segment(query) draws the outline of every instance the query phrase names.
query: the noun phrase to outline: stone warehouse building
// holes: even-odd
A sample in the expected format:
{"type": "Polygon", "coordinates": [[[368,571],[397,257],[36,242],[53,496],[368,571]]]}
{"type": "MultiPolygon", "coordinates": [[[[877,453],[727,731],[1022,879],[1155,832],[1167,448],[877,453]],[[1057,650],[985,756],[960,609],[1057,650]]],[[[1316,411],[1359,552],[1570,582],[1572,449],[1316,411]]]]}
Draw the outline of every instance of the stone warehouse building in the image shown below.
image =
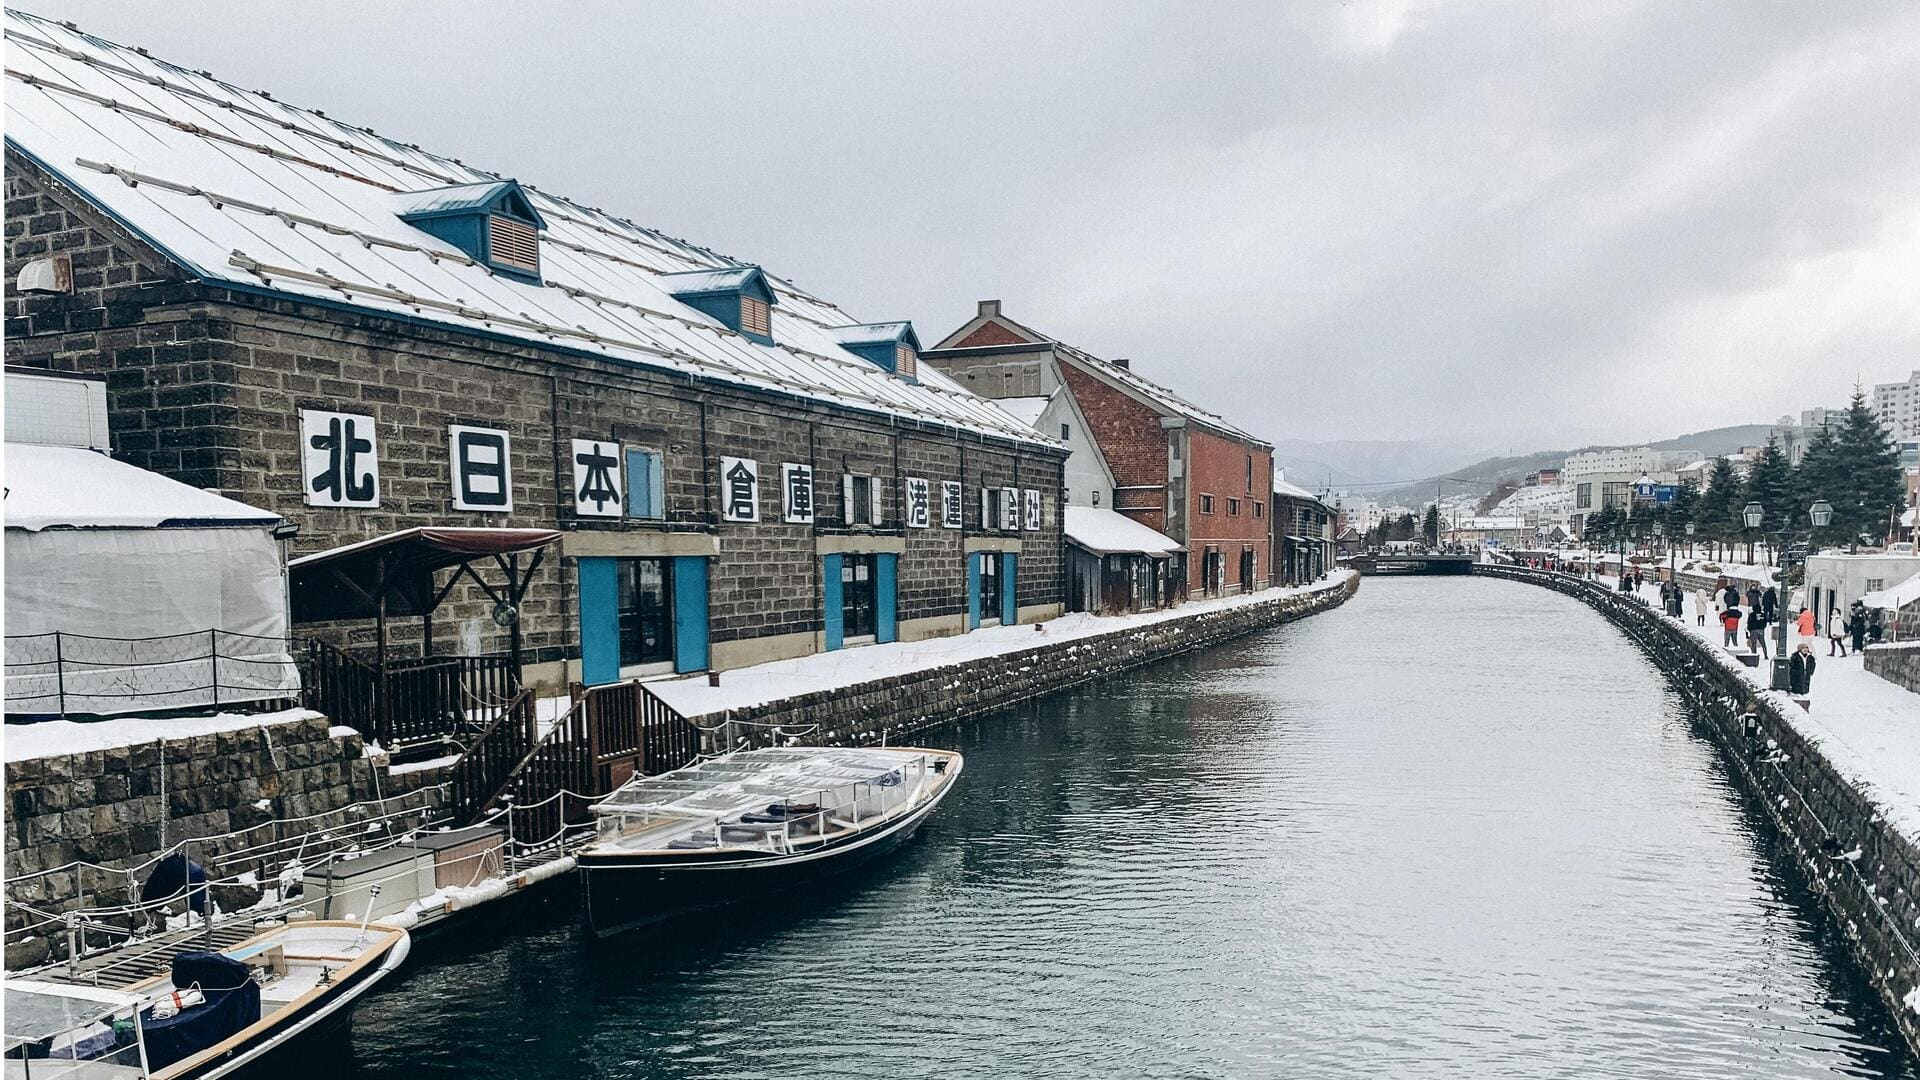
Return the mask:
{"type": "MultiPolygon", "coordinates": [[[[277,513],[299,526],[292,553],[308,555],[418,527],[535,527],[562,531],[516,609],[506,610],[466,581],[425,621],[400,620],[396,649],[416,649],[427,625],[441,652],[494,653],[516,621],[535,683],[727,668],[869,642],[961,633],[985,623],[1046,618],[1059,612],[1064,448],[918,360],[919,341],[907,322],[867,323],[767,272],[611,215],[46,21],[8,13],[6,272],[33,285],[6,298],[9,365],[106,379],[114,457],[277,513]]],[[[365,644],[366,623],[320,622],[295,632],[365,644]]]]}
{"type": "Polygon", "coordinates": [[[1106,361],[1052,339],[1004,315],[999,300],[979,301],[977,315],[924,354],[924,361],[974,392],[996,399],[1047,398],[1063,388],[1070,395],[1114,481],[1111,492],[1069,492],[1074,505],[1109,506],[1135,521],[1174,539],[1184,550],[1175,556],[1173,593],[1219,595],[1265,589],[1273,570],[1269,513],[1272,445],[1133,372],[1129,360],[1106,361]]]}

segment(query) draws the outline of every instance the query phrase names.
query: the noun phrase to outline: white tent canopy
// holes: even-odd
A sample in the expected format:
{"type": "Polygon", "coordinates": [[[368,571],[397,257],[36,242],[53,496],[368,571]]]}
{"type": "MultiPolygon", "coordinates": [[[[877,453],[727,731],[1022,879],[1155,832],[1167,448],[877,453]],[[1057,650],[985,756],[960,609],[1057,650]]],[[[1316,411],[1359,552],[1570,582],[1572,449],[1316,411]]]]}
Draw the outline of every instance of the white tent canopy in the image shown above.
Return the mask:
{"type": "Polygon", "coordinates": [[[280,517],[80,448],[7,444],[5,463],[6,710],[15,713],[119,713],[285,697],[297,691],[298,679],[286,649],[287,619],[281,550],[270,531],[280,517]]]}

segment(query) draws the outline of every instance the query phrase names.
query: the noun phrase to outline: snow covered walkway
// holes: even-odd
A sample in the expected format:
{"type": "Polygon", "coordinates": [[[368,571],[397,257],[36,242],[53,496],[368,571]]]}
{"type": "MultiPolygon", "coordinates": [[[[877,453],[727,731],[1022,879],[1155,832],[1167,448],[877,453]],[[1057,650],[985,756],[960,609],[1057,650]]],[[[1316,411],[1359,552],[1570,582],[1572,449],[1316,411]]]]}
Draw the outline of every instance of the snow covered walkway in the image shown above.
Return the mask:
{"type": "MultiPolygon", "coordinates": [[[[1865,671],[1860,654],[1828,658],[1825,637],[1806,639],[1818,660],[1809,695],[1811,709],[1805,713],[1783,695],[1775,695],[1782,712],[1833,758],[1835,766],[1877,790],[1888,808],[1890,821],[1920,844],[1920,696],[1865,671]]],[[[1696,596],[1689,592],[1685,600],[1683,624],[1691,633],[1732,658],[1749,654],[1746,648],[1726,649],[1713,611],[1707,610],[1707,626],[1696,625],[1696,596]]],[[[1737,660],[1732,661],[1744,677],[1762,690],[1769,686],[1771,665],[1764,657],[1756,668],[1747,668],[1737,660]]],[[[1649,581],[1639,592],[1658,611],[1658,585],[1649,581]]],[[[1788,635],[1790,651],[1802,641],[1790,625],[1788,635]]],[[[1769,627],[1768,648],[1774,647],[1773,628],[1769,627]]]]}
{"type": "Polygon", "coordinates": [[[1041,623],[981,628],[961,635],[856,647],[722,672],[718,688],[708,685],[705,676],[651,683],[648,688],[684,716],[699,717],[731,709],[755,707],[784,699],[1049,645],[1056,645],[1217,611],[1343,588],[1351,571],[1339,571],[1308,586],[1268,590],[1222,598],[1186,602],[1174,608],[1113,617],[1074,613],[1041,623]]]}

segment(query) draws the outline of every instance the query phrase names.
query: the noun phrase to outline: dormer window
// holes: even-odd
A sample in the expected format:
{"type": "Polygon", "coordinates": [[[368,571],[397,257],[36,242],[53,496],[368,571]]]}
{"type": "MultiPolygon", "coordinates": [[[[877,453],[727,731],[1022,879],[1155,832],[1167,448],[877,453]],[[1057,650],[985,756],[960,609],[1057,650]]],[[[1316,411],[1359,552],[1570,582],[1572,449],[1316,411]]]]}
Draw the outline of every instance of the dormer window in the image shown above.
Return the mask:
{"type": "Polygon", "coordinates": [[[920,344],[911,322],[890,322],[839,327],[832,331],[841,346],[849,352],[906,381],[917,383],[917,360],[920,344]]]}
{"type": "Polygon", "coordinates": [[[663,275],[656,280],[661,288],[676,299],[715,319],[733,331],[761,344],[774,344],[771,323],[771,309],[778,301],[763,272],[758,267],[738,266],[663,275]]]}
{"type": "Polygon", "coordinates": [[[744,295],[740,300],[741,310],[740,324],[743,333],[771,339],[771,305],[765,301],[744,295]]]}
{"type": "Polygon", "coordinates": [[[426,189],[400,195],[399,217],[408,223],[447,242],[499,275],[538,284],[541,273],[538,236],[545,224],[525,190],[512,179],[426,189]]]}

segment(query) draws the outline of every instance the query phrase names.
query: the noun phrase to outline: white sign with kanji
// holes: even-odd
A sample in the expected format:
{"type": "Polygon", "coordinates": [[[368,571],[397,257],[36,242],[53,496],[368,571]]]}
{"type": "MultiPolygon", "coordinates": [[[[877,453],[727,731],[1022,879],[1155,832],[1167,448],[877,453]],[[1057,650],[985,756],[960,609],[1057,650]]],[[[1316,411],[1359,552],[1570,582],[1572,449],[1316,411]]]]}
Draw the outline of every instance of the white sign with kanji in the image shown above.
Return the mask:
{"type": "Polygon", "coordinates": [[[813,481],[813,468],[810,464],[794,463],[783,463],[782,468],[783,520],[788,523],[809,524],[815,520],[815,505],[813,481]]]}
{"type": "Polygon", "coordinates": [[[1019,531],[1021,526],[1021,513],[1018,488],[1001,488],[1001,530],[1006,531],[1019,531]]]}
{"type": "Polygon", "coordinates": [[[926,478],[908,477],[905,481],[906,524],[910,527],[925,528],[929,526],[931,521],[931,500],[930,483],[926,478]]]}
{"type": "Polygon", "coordinates": [[[505,430],[455,425],[449,425],[449,456],[452,479],[454,509],[465,511],[504,512],[513,508],[510,459],[510,434],[505,430]]]}
{"type": "Polygon", "coordinates": [[[758,466],[755,460],[721,456],[720,461],[720,489],[722,520],[730,522],[755,522],[759,521],[758,496],[758,466]]]}
{"type": "Polygon", "coordinates": [[[942,481],[943,508],[942,521],[943,527],[950,529],[958,529],[963,527],[964,506],[963,485],[957,481],[942,481]]]}
{"type": "Polygon", "coordinates": [[[1042,510],[1041,493],[1034,489],[1024,489],[1023,493],[1024,501],[1024,516],[1023,527],[1025,531],[1036,531],[1041,528],[1042,520],[1042,510]]]}
{"type": "Polygon", "coordinates": [[[571,440],[572,474],[576,517],[622,517],[622,465],[620,444],[611,440],[575,439],[571,440]]]}
{"type": "Polygon", "coordinates": [[[364,508],[380,506],[377,438],[373,416],[313,410],[300,410],[303,493],[305,503],[310,506],[364,508]]]}

